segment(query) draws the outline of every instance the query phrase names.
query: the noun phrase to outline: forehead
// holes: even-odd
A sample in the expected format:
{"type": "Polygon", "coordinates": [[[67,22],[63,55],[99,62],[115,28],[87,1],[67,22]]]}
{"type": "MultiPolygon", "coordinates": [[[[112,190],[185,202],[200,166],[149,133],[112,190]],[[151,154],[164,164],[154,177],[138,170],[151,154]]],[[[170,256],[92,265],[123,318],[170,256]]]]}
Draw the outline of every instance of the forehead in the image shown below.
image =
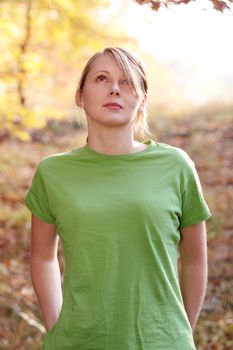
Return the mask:
{"type": "Polygon", "coordinates": [[[114,57],[108,54],[103,54],[95,59],[92,63],[89,71],[91,74],[95,74],[95,72],[101,71],[110,72],[108,73],[115,72],[121,74],[123,73],[117,62],[114,57]]]}

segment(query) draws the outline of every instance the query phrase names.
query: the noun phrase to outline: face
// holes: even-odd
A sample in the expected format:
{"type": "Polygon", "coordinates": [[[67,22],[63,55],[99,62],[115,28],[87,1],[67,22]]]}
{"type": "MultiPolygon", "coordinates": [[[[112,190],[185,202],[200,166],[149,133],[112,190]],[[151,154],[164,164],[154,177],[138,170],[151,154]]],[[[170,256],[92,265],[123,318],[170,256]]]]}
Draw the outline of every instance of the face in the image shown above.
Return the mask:
{"type": "Polygon", "coordinates": [[[144,103],[144,97],[142,93],[138,96],[133,88],[126,78],[115,60],[111,55],[104,54],[96,58],[96,59],[92,64],[91,68],[86,77],[84,86],[79,99],[79,103],[84,109],[89,122],[93,121],[93,122],[107,126],[123,126],[133,122],[135,118],[139,108],[144,103]]]}

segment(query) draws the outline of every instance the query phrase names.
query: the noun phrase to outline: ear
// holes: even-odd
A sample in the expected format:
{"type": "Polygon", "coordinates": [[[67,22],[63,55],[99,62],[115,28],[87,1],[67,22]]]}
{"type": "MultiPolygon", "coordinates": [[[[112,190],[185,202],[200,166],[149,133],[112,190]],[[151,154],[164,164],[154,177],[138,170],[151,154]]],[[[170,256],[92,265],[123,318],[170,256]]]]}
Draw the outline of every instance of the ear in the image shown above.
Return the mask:
{"type": "Polygon", "coordinates": [[[83,108],[84,106],[81,92],[78,88],[75,95],[75,102],[77,106],[83,108]]]}
{"type": "Polygon", "coordinates": [[[145,106],[147,99],[147,95],[145,94],[142,99],[138,109],[138,112],[142,112],[145,106]]]}

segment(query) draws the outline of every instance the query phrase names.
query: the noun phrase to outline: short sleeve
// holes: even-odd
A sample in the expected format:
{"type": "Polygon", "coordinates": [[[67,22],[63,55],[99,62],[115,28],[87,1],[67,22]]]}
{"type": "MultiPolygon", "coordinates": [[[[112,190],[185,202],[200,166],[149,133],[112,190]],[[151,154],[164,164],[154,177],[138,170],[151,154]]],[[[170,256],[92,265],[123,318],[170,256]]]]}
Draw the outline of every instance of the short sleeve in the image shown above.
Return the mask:
{"type": "Polygon", "coordinates": [[[28,208],[32,213],[33,214],[42,220],[52,224],[56,222],[56,219],[52,213],[51,210],[49,203],[48,194],[46,189],[46,185],[42,175],[41,168],[41,163],[40,163],[37,168],[34,175],[31,186],[26,194],[25,199],[25,203],[28,208]]]}
{"type": "Polygon", "coordinates": [[[190,174],[187,182],[186,187],[183,192],[182,199],[182,215],[180,219],[180,227],[187,227],[200,222],[208,219],[211,217],[211,213],[205,200],[203,194],[200,182],[194,163],[192,162],[193,166],[191,168],[191,174],[190,174]]]}

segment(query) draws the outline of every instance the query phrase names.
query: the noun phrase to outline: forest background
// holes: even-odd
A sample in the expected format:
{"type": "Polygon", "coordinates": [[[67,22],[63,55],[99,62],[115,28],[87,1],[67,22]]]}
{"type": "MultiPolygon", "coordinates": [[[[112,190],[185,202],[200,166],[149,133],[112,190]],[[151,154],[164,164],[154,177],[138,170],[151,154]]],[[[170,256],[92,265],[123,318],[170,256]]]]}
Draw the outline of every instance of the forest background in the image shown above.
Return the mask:
{"type": "MultiPolygon", "coordinates": [[[[74,103],[74,94],[81,71],[88,58],[96,51],[108,46],[123,46],[141,57],[146,66],[149,80],[149,124],[153,139],[183,148],[195,162],[202,183],[204,194],[213,215],[207,224],[208,240],[209,280],[205,302],[194,335],[199,350],[230,350],[233,346],[233,278],[232,263],[233,223],[232,211],[233,197],[233,98],[233,56],[230,44],[233,28],[232,1],[183,1],[186,5],[172,5],[172,1],[164,2],[159,1],[55,0],[0,0],[0,9],[0,200],[0,349],[35,350],[40,348],[45,331],[38,305],[31,283],[29,270],[30,228],[30,213],[24,203],[25,194],[29,187],[36,167],[43,156],[65,151],[84,144],[87,135],[85,119],[74,103]],[[223,32],[223,23],[228,26],[223,32]],[[200,46],[204,36],[206,41],[200,46]]],[[[64,268],[61,244],[59,247],[59,259],[62,273],[64,268]]]]}

